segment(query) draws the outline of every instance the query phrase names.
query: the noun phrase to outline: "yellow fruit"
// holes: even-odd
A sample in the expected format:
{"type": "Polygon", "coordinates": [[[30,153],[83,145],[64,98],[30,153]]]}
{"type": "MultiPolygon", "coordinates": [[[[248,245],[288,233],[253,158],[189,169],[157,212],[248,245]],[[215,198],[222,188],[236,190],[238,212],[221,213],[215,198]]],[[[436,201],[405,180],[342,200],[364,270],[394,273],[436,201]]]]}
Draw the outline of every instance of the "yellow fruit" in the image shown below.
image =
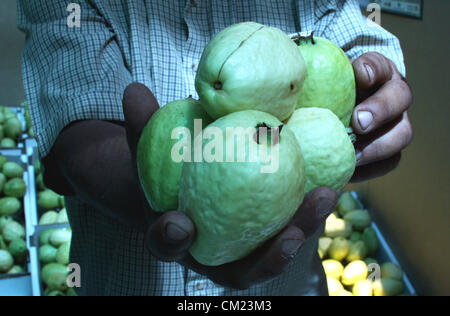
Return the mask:
{"type": "Polygon", "coordinates": [[[342,264],[338,261],[331,259],[330,260],[326,260],[322,262],[326,275],[335,279],[339,280],[343,272],[344,268],[342,264]]]}
{"type": "Polygon", "coordinates": [[[338,294],[342,291],[344,291],[344,288],[342,284],[337,280],[331,277],[327,277],[327,281],[328,291],[330,296],[338,296],[338,294]]]}
{"type": "Polygon", "coordinates": [[[339,297],[351,297],[354,295],[350,292],[345,290],[340,291],[337,295],[339,297]]]}
{"type": "Polygon", "coordinates": [[[372,285],[374,296],[394,296],[402,294],[403,290],[404,290],[404,286],[402,281],[394,280],[395,279],[382,278],[382,279],[375,281],[372,285]]]}
{"type": "Polygon", "coordinates": [[[370,281],[366,280],[360,280],[362,281],[358,281],[353,287],[353,289],[352,291],[354,296],[373,296],[372,284],[370,281]]]}
{"type": "Polygon", "coordinates": [[[350,244],[346,239],[341,237],[336,237],[333,241],[328,251],[328,254],[330,258],[338,261],[341,261],[346,258],[349,252],[350,248],[350,244]]]}
{"type": "Polygon", "coordinates": [[[352,233],[352,227],[351,223],[347,222],[342,219],[341,219],[334,217],[334,218],[326,221],[325,230],[324,236],[331,238],[341,237],[348,238],[352,233]]]}
{"type": "Polygon", "coordinates": [[[397,265],[391,262],[388,262],[381,265],[381,278],[386,278],[401,281],[403,280],[403,272],[401,268],[397,265]]]}
{"type": "Polygon", "coordinates": [[[320,258],[322,259],[327,256],[330,246],[333,241],[333,239],[326,237],[321,237],[319,240],[319,245],[318,250],[320,258]]]}
{"type": "Polygon", "coordinates": [[[358,260],[359,261],[354,261],[347,265],[344,270],[341,279],[342,283],[347,286],[351,286],[357,283],[358,281],[367,280],[368,274],[368,269],[366,264],[362,261],[358,260]]]}

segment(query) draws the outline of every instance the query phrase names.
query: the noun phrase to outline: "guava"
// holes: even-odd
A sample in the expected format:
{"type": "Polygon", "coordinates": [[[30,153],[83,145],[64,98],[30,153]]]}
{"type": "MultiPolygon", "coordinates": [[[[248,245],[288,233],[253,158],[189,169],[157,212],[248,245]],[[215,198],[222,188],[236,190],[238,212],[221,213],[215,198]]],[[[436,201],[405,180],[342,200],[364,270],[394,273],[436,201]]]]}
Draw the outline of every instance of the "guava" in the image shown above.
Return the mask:
{"type": "Polygon", "coordinates": [[[16,239],[24,239],[25,237],[25,229],[20,223],[13,221],[6,224],[3,229],[3,236],[5,241],[9,243],[16,239]]]}
{"type": "Polygon", "coordinates": [[[347,262],[352,262],[358,260],[364,260],[366,257],[368,253],[368,249],[364,241],[360,240],[351,244],[349,252],[346,258],[347,262]]]}
{"type": "Polygon", "coordinates": [[[49,243],[55,247],[59,248],[62,244],[70,242],[72,237],[72,233],[71,229],[57,229],[52,232],[52,233],[49,238],[49,243]]]}
{"type": "Polygon", "coordinates": [[[0,169],[3,169],[3,166],[8,160],[6,157],[0,154],[0,169]]]}
{"type": "Polygon", "coordinates": [[[20,198],[24,197],[26,193],[27,189],[27,188],[26,184],[24,180],[20,178],[14,178],[10,180],[4,185],[4,193],[6,196],[20,198]]]}
{"type": "Polygon", "coordinates": [[[0,142],[0,147],[7,148],[14,148],[18,145],[17,144],[13,139],[9,138],[5,137],[7,138],[3,138],[0,142]]]}
{"type": "Polygon", "coordinates": [[[50,210],[60,208],[61,206],[60,196],[56,193],[51,190],[48,190],[48,189],[38,193],[38,205],[44,209],[46,210],[50,210]]]}
{"type": "Polygon", "coordinates": [[[14,162],[8,161],[3,166],[3,174],[9,179],[16,178],[20,178],[23,176],[24,170],[20,165],[14,162]]]}
{"type": "Polygon", "coordinates": [[[293,133],[272,115],[259,111],[249,110],[230,114],[217,120],[206,128],[201,135],[196,136],[193,152],[200,149],[204,159],[184,164],[180,188],[179,210],[186,213],[195,224],[197,235],[190,252],[197,261],[207,266],[217,266],[243,258],[282,229],[292,217],[304,199],[305,171],[304,163],[300,148],[293,133]]]}
{"type": "Polygon", "coordinates": [[[8,223],[9,223],[13,221],[12,217],[8,216],[0,216],[0,235],[2,234],[4,226],[8,223]]]}
{"type": "Polygon", "coordinates": [[[9,271],[7,270],[10,270],[14,263],[14,260],[12,256],[8,251],[4,250],[0,250],[0,273],[5,273],[9,271]]]}
{"type": "Polygon", "coordinates": [[[69,220],[66,208],[63,208],[58,214],[58,216],[56,220],[56,223],[60,224],[69,223],[69,220]]]}
{"type": "Polygon", "coordinates": [[[49,244],[50,242],[50,237],[53,233],[54,231],[53,229],[49,229],[42,232],[39,236],[40,244],[42,245],[49,244]]]}
{"type": "Polygon", "coordinates": [[[62,275],[67,276],[68,274],[68,270],[67,266],[56,263],[49,263],[42,268],[41,273],[41,278],[44,283],[44,284],[48,285],[48,283],[52,275],[62,275]]]}
{"type": "Polygon", "coordinates": [[[340,197],[337,204],[336,208],[338,212],[341,216],[345,216],[348,213],[359,208],[359,206],[358,202],[353,196],[350,192],[344,192],[340,197]]]}
{"type": "Polygon", "coordinates": [[[39,225],[49,225],[56,224],[59,216],[57,212],[53,211],[47,211],[41,216],[39,221],[39,225]]]}
{"type": "Polygon", "coordinates": [[[329,187],[340,193],[348,183],[354,173],[356,166],[356,159],[355,150],[351,139],[345,127],[339,119],[329,109],[315,108],[303,108],[295,111],[289,120],[287,125],[294,133],[300,145],[305,160],[307,181],[306,188],[306,193],[318,187],[329,187]]]}
{"type": "Polygon", "coordinates": [[[27,246],[26,241],[20,238],[18,239],[12,240],[9,245],[9,251],[15,260],[15,262],[23,263],[26,260],[27,256],[27,246]]]}
{"type": "Polygon", "coordinates": [[[307,74],[297,107],[298,108],[311,107],[328,108],[336,114],[346,127],[350,126],[351,117],[356,101],[356,86],[354,70],[349,59],[341,48],[327,39],[319,37],[312,36],[308,37],[297,37],[296,41],[302,54],[307,66],[307,74]]]}
{"type": "Polygon", "coordinates": [[[269,113],[283,121],[291,115],[297,103],[306,73],[306,66],[302,56],[295,44],[284,32],[279,29],[251,22],[247,22],[230,26],[219,33],[208,43],[202,55],[196,76],[195,85],[203,106],[210,116],[216,119],[230,113],[245,110],[257,110],[269,113]]]}
{"type": "Polygon", "coordinates": [[[20,210],[22,206],[20,201],[17,198],[13,197],[2,197],[4,198],[0,198],[0,216],[10,216],[14,215],[20,210]]]}
{"type": "Polygon", "coordinates": [[[70,242],[65,242],[67,243],[62,244],[58,249],[56,257],[56,261],[61,264],[67,265],[69,264],[70,256],[70,246],[71,248],[70,242]]]}
{"type": "Polygon", "coordinates": [[[377,234],[375,230],[371,227],[367,227],[364,231],[362,235],[361,240],[363,240],[366,245],[368,249],[368,254],[371,255],[375,255],[379,248],[379,242],[377,234]]]}
{"type": "Polygon", "coordinates": [[[15,265],[9,270],[8,270],[7,274],[16,274],[23,273],[24,271],[22,267],[17,265],[15,265]]]}
{"type": "Polygon", "coordinates": [[[20,137],[22,133],[23,128],[23,124],[22,123],[17,117],[15,117],[8,119],[4,124],[4,134],[8,137],[14,140],[20,137]]]}
{"type": "MultiPolygon", "coordinates": [[[[200,120],[203,126],[208,125],[212,120],[203,109],[198,101],[191,98],[175,101],[167,104],[156,112],[145,127],[138,145],[137,158],[138,170],[141,183],[145,194],[149,203],[153,210],[158,211],[165,211],[176,210],[178,207],[178,197],[183,161],[178,161],[174,157],[173,152],[174,148],[187,152],[190,156],[190,146],[194,137],[194,120],[200,120]],[[185,132],[181,135],[177,132],[185,132]]],[[[177,150],[176,155],[180,154],[177,150]]]]}
{"type": "Polygon", "coordinates": [[[53,247],[53,246],[48,244],[41,246],[39,249],[39,259],[41,263],[46,264],[57,261],[56,260],[57,255],[58,251],[58,248],[53,247]]]}
{"type": "Polygon", "coordinates": [[[353,211],[348,213],[344,216],[344,220],[349,223],[353,225],[352,226],[355,230],[362,231],[367,227],[369,227],[372,221],[370,215],[367,211],[363,210],[355,210],[353,211]]]}
{"type": "Polygon", "coordinates": [[[3,192],[4,187],[7,181],[7,180],[6,176],[2,173],[0,173],[0,192],[3,192]]]}

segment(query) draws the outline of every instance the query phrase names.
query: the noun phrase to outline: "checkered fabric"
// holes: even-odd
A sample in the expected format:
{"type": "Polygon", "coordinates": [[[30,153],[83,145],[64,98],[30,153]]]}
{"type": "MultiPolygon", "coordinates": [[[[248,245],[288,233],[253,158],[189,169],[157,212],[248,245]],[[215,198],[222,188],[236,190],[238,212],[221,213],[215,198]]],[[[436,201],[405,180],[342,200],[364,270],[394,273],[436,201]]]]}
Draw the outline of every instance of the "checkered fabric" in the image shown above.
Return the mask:
{"type": "MultiPolygon", "coordinates": [[[[401,49],[397,39],[379,26],[369,25],[361,13],[357,0],[251,0],[116,0],[112,1],[92,0],[73,1],[81,6],[81,27],[69,28],[67,5],[72,1],[18,0],[18,27],[27,34],[23,58],[23,79],[41,157],[48,153],[61,130],[72,121],[91,119],[123,121],[121,102],[124,88],[132,82],[137,81],[149,86],[161,105],[192,95],[197,96],[194,86],[195,73],[203,48],[214,35],[231,24],[246,21],[253,21],[280,28],[288,34],[314,30],[316,35],[328,38],[343,48],[351,60],[369,51],[377,51],[393,60],[404,75],[405,71],[401,49]]],[[[218,286],[207,279],[177,264],[157,261],[145,249],[141,234],[101,214],[75,197],[70,197],[67,202],[73,233],[71,260],[81,265],[82,273],[82,287],[78,293],[86,295],[309,295],[324,294],[324,277],[317,254],[317,241],[319,234],[309,240],[287,272],[274,280],[240,291],[218,286]]]]}

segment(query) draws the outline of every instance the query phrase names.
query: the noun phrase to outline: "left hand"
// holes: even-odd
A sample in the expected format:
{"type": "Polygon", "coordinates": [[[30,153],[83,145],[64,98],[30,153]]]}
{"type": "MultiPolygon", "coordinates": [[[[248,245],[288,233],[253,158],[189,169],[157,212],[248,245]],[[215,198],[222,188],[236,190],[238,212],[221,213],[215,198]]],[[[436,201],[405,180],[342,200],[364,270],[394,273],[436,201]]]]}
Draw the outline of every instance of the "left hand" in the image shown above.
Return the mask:
{"type": "Polygon", "coordinates": [[[409,145],[413,137],[413,131],[407,112],[412,103],[412,92],[406,81],[402,76],[393,62],[379,53],[371,52],[361,56],[353,62],[353,66],[356,78],[357,96],[357,105],[354,111],[352,119],[352,126],[357,136],[355,147],[357,155],[357,168],[352,180],[354,182],[364,181],[381,176],[395,169],[400,160],[402,150],[409,145]]]}

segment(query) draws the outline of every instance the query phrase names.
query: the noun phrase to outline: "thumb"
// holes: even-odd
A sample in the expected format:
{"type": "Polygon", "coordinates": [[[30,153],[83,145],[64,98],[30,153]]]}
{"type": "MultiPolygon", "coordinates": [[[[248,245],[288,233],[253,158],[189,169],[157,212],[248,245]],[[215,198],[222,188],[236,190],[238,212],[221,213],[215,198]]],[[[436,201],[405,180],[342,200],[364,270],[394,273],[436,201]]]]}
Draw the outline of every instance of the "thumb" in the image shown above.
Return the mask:
{"type": "Polygon", "coordinates": [[[123,97],[123,109],[127,134],[128,143],[133,156],[136,156],[137,145],[144,128],[154,113],[159,109],[159,105],[156,99],[150,90],[144,85],[136,82],[131,84],[125,89],[123,97]]]}
{"type": "Polygon", "coordinates": [[[175,211],[171,211],[163,214],[154,221],[152,223],[146,235],[146,245],[152,255],[163,261],[178,261],[186,256],[188,250],[191,246],[195,236],[195,227],[191,220],[183,213],[175,211]]]}

